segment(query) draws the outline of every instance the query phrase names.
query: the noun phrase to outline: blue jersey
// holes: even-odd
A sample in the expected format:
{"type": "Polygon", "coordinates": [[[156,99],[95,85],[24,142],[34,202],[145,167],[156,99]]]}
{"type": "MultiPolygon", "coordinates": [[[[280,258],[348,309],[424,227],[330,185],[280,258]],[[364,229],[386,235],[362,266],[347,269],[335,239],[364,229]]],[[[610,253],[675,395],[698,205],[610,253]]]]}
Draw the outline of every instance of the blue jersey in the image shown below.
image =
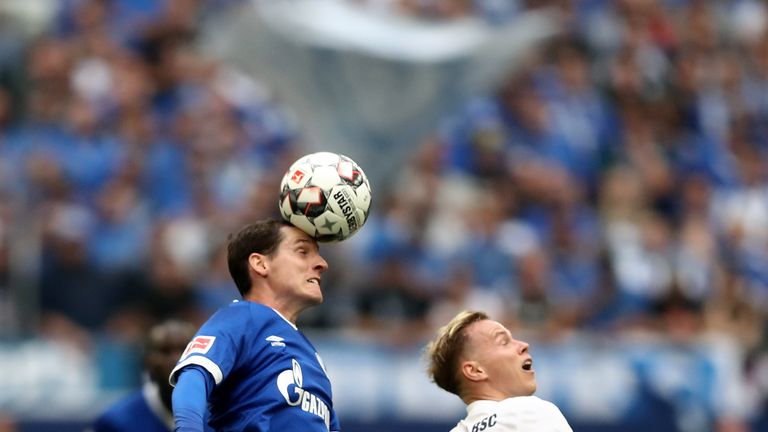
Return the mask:
{"type": "Polygon", "coordinates": [[[291,323],[271,308],[257,303],[242,301],[233,303],[215,313],[200,329],[185,351],[171,374],[171,383],[175,385],[177,374],[183,368],[190,365],[198,365],[210,373],[216,385],[209,398],[210,426],[220,431],[339,431],[339,424],[332,405],[331,384],[321,359],[308,339],[291,323]]]}
{"type": "Polygon", "coordinates": [[[156,387],[146,384],[143,390],[134,392],[117,402],[106,410],[95,422],[90,431],[97,432],[129,432],[133,431],[152,432],[168,432],[173,431],[173,419],[171,414],[160,402],[156,387]]]}

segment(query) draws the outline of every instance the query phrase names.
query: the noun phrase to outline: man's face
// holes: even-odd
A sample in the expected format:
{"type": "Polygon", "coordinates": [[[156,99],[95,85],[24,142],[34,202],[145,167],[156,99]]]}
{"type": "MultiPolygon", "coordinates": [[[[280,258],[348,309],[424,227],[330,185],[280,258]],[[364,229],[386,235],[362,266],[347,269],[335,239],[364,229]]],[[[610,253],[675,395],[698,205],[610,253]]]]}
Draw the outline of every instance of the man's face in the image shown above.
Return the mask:
{"type": "Polygon", "coordinates": [[[275,253],[270,259],[269,279],[275,290],[282,297],[291,301],[306,302],[309,306],[321,303],[323,298],[321,287],[321,276],[328,269],[328,264],[320,254],[317,242],[298,228],[287,226],[282,226],[281,230],[283,237],[275,253]]]}
{"type": "Polygon", "coordinates": [[[469,339],[464,358],[471,361],[476,361],[479,367],[483,368],[487,376],[487,382],[493,388],[507,397],[526,396],[533,394],[537,388],[534,370],[532,366],[532,358],[528,352],[528,343],[514,339],[508,329],[498,322],[490,320],[481,320],[472,324],[466,329],[469,339]]]}
{"type": "Polygon", "coordinates": [[[164,326],[152,330],[148,347],[147,346],[146,368],[152,380],[163,385],[167,385],[168,380],[168,376],[194,334],[194,328],[187,329],[182,327],[168,326],[164,326]]]}

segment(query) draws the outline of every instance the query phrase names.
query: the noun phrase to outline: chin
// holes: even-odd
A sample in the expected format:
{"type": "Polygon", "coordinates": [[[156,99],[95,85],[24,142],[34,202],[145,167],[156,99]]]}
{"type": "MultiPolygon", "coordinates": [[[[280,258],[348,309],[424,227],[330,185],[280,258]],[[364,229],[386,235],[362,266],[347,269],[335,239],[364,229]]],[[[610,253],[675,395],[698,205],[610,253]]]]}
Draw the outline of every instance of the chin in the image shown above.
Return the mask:
{"type": "Polygon", "coordinates": [[[321,304],[323,301],[323,296],[322,292],[317,292],[315,293],[308,293],[305,299],[308,305],[312,306],[321,304]]]}

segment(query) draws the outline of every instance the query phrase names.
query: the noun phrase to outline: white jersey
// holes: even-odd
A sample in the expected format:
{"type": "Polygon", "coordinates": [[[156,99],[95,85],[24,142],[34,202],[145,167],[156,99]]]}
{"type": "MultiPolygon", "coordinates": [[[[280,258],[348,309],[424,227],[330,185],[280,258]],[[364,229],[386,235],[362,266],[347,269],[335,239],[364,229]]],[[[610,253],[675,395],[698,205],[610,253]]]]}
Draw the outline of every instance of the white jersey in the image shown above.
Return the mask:
{"type": "Polygon", "coordinates": [[[512,397],[501,401],[482,400],[473,402],[467,406],[468,415],[453,428],[450,432],[572,432],[571,428],[559,409],[552,403],[533,396],[512,397]]]}

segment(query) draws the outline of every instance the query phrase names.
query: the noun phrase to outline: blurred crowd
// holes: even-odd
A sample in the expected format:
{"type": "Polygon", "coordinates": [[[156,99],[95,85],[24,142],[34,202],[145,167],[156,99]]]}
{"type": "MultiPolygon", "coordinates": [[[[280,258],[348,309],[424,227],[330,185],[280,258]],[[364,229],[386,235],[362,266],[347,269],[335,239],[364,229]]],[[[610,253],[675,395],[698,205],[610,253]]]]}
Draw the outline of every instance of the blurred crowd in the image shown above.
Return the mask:
{"type": "MultiPolygon", "coordinates": [[[[494,91],[452,109],[387,185],[375,185],[372,217],[352,241],[323,247],[332,266],[325,284],[326,302],[305,316],[305,325],[402,345],[416,342],[462,307],[480,308],[518,328],[554,339],[572,332],[648,332],[683,342],[714,334],[728,334],[748,353],[745,369],[768,392],[768,105],[768,2],[757,0],[587,0],[575,1],[471,0],[349,1],[433,20],[477,16],[493,24],[529,8],[554,7],[562,13],[563,33],[526,57],[514,75],[494,91]]],[[[276,195],[283,170],[308,148],[299,126],[267,86],[229,65],[207,58],[194,49],[202,25],[211,12],[243,1],[61,0],[47,31],[28,39],[9,18],[0,16],[0,331],[5,337],[31,334],[67,339],[86,346],[95,333],[135,342],[152,322],[173,317],[199,322],[237,295],[226,268],[226,235],[251,220],[277,214],[276,195]]]]}
{"type": "Polygon", "coordinates": [[[197,322],[216,306],[233,298],[222,250],[227,234],[247,221],[272,214],[280,176],[296,150],[296,129],[291,118],[274,104],[268,90],[241,72],[196,53],[193,45],[205,13],[233,2],[76,0],[56,3],[58,9],[47,32],[3,51],[0,99],[0,190],[2,194],[3,300],[24,309],[3,315],[5,331],[40,331],[87,337],[89,332],[107,331],[133,338],[155,320],[176,316],[197,322]]]}
{"type": "Polygon", "coordinates": [[[495,2],[489,1],[401,2],[411,14],[448,19],[468,12],[493,19],[494,5],[503,5],[506,12],[541,6],[556,7],[563,15],[563,33],[522,61],[523,65],[494,92],[474,99],[449,114],[415,153],[385,197],[379,194],[373,219],[362,235],[360,280],[354,282],[355,312],[373,323],[395,319],[433,326],[458,307],[475,306],[552,337],[571,330],[656,332],[684,342],[708,332],[729,334],[754,355],[766,351],[768,315],[768,148],[768,5],[764,1],[634,0],[610,1],[572,1],[495,2]]]}

